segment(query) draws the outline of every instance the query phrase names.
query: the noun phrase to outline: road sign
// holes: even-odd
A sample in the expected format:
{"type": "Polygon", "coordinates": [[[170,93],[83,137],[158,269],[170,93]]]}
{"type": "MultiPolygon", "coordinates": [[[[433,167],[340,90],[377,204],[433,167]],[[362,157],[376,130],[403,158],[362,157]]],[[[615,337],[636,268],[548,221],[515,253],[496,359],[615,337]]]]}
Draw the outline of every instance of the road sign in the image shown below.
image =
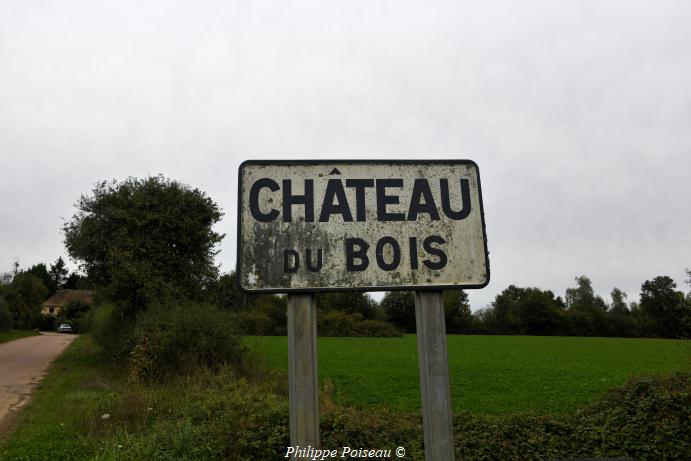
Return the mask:
{"type": "Polygon", "coordinates": [[[241,289],[251,292],[301,292],[363,290],[481,288],[489,282],[489,269],[478,165],[469,160],[409,161],[376,161],[247,161],[241,165],[239,174],[238,271],[241,289]]]}

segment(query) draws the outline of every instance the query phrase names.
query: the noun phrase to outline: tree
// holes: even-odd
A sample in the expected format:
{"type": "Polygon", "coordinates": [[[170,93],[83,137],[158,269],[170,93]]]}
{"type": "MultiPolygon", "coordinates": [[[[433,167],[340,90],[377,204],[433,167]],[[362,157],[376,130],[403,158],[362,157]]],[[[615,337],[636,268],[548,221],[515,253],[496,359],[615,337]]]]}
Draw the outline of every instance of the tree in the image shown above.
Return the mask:
{"type": "Polygon", "coordinates": [[[11,312],[4,298],[0,295],[0,332],[3,332],[7,331],[12,330],[14,324],[13,321],[13,317],[11,312]]]}
{"type": "Polygon", "coordinates": [[[445,316],[446,329],[448,333],[468,333],[472,331],[474,321],[467,293],[462,290],[445,290],[443,293],[443,300],[445,316]]]}
{"type": "Polygon", "coordinates": [[[610,336],[625,337],[635,337],[640,336],[640,322],[637,313],[637,304],[632,301],[630,309],[626,302],[627,294],[616,287],[611,291],[612,304],[606,315],[608,333],[610,336]]]}
{"type": "Polygon", "coordinates": [[[566,304],[568,308],[579,310],[588,311],[595,310],[604,311],[608,310],[606,304],[600,297],[595,295],[591,281],[586,275],[574,277],[578,286],[575,288],[568,288],[566,291],[566,304]]]}
{"type": "Polygon", "coordinates": [[[409,291],[393,291],[386,292],[380,304],[383,314],[385,320],[393,324],[402,331],[413,334],[416,330],[416,323],[414,297],[413,292],[409,291]]]}
{"type": "Polygon", "coordinates": [[[49,273],[52,279],[52,284],[56,290],[62,288],[67,278],[68,270],[64,261],[61,255],[54,264],[51,264],[49,273]]]}
{"type": "Polygon", "coordinates": [[[619,289],[615,287],[611,293],[612,303],[610,311],[624,314],[629,313],[629,310],[626,302],[627,294],[619,289]]]}
{"type": "Polygon", "coordinates": [[[29,273],[19,273],[13,280],[9,287],[4,290],[4,297],[6,301],[13,318],[14,327],[20,329],[30,329],[36,326],[40,314],[41,304],[46,298],[48,294],[48,290],[40,279],[29,273]]]}
{"type": "Polygon", "coordinates": [[[239,310],[247,307],[247,299],[257,295],[247,295],[240,291],[236,282],[236,275],[234,271],[220,276],[211,287],[208,294],[211,302],[226,310],[239,310]]]}
{"type": "Polygon", "coordinates": [[[198,299],[203,297],[205,290],[217,276],[217,270],[213,263],[217,245],[224,236],[213,231],[212,227],[223,216],[219,207],[201,191],[160,176],[141,179],[129,178],[121,182],[103,182],[96,184],[90,195],[82,195],[77,204],[77,212],[64,226],[65,242],[69,255],[80,263],[81,268],[100,291],[101,295],[119,303],[125,316],[132,318],[136,313],[152,305],[182,299],[198,299]]]}
{"type": "Polygon", "coordinates": [[[357,313],[362,315],[364,319],[371,319],[375,317],[376,311],[376,306],[369,294],[361,292],[345,291],[343,292],[333,292],[319,293],[317,297],[317,308],[321,311],[339,311],[351,314],[357,313]]]}
{"type": "Polygon", "coordinates": [[[652,333],[658,336],[671,338],[686,337],[691,333],[688,329],[691,324],[691,308],[685,300],[682,292],[676,290],[676,284],[669,276],[659,276],[650,281],[645,281],[642,285],[641,289],[640,308],[644,316],[648,318],[652,325],[652,333]]]}
{"type": "Polygon", "coordinates": [[[67,289],[74,289],[85,290],[90,289],[90,285],[87,277],[79,274],[75,272],[71,272],[63,284],[62,288],[67,289]]]}
{"type": "Polygon", "coordinates": [[[556,299],[551,291],[544,291],[537,288],[521,288],[511,285],[496,297],[493,305],[494,315],[484,314],[486,318],[494,323],[488,327],[502,333],[512,333],[536,335],[553,335],[561,332],[562,311],[561,300],[556,299]]]}
{"type": "Polygon", "coordinates": [[[39,263],[29,268],[26,272],[31,274],[35,276],[42,281],[45,286],[49,291],[48,296],[50,296],[55,293],[56,289],[56,285],[54,284],[54,280],[44,263],[39,263]]]}
{"type": "Polygon", "coordinates": [[[519,301],[521,295],[522,289],[513,285],[511,285],[505,289],[500,294],[496,296],[492,306],[493,315],[487,316],[494,322],[490,326],[499,333],[524,333],[520,314],[519,301]]]}
{"type": "Polygon", "coordinates": [[[567,288],[566,293],[567,316],[569,327],[569,333],[578,336],[604,336],[609,334],[606,318],[604,314],[607,310],[607,303],[599,296],[595,296],[591,281],[586,275],[575,277],[577,288],[567,288]]]}

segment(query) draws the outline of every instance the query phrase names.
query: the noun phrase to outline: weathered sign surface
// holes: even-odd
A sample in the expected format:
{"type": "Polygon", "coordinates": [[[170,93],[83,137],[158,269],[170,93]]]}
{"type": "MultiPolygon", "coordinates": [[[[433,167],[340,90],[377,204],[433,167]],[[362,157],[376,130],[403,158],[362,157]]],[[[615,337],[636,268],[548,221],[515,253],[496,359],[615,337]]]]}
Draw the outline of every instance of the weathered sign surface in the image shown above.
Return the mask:
{"type": "Polygon", "coordinates": [[[241,288],[246,291],[264,292],[418,289],[436,289],[456,287],[479,288],[489,283],[489,268],[478,166],[472,160],[446,161],[247,161],[240,166],[238,232],[238,275],[241,288]]]}

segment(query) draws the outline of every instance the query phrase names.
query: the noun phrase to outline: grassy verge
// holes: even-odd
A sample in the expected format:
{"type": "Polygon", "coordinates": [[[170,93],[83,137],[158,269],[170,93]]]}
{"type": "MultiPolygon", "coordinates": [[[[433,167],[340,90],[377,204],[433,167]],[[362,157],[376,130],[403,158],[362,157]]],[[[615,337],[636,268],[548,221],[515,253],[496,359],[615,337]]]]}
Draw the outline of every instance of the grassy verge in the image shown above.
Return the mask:
{"type": "Polygon", "coordinates": [[[0,446],[0,460],[114,460],[151,459],[181,460],[214,459],[274,459],[276,453],[285,446],[288,437],[286,388],[285,379],[256,379],[237,378],[227,367],[216,373],[200,370],[192,376],[181,377],[159,385],[145,385],[129,382],[124,369],[110,368],[90,335],[83,335],[72,344],[62,356],[57,359],[29,405],[24,409],[16,422],[15,429],[0,446]]]}
{"type": "MultiPolygon", "coordinates": [[[[33,400],[19,418],[16,430],[0,448],[0,460],[213,460],[282,460],[289,442],[287,394],[285,376],[262,374],[261,369],[250,378],[236,377],[227,367],[215,373],[200,369],[191,376],[179,377],[164,384],[144,385],[127,382],[125,370],[107,369],[97,347],[88,334],[77,340],[55,364],[33,400]]],[[[639,378],[611,391],[597,403],[567,416],[537,416],[518,414],[509,416],[477,415],[466,411],[457,413],[454,422],[457,459],[539,459],[605,456],[628,456],[638,459],[691,459],[691,434],[688,430],[691,411],[691,373],[654,378],[639,378]]],[[[359,409],[334,403],[328,381],[322,388],[320,407],[322,447],[336,449],[346,446],[392,450],[399,446],[405,447],[407,460],[422,460],[422,427],[418,412],[392,412],[385,409],[359,409]]]]}
{"type": "MultiPolygon", "coordinates": [[[[527,412],[538,414],[568,414],[600,398],[609,390],[636,376],[664,374],[691,369],[691,341],[675,340],[607,338],[449,335],[447,339],[453,410],[492,415],[527,412]]],[[[318,338],[319,370],[321,381],[332,381],[337,402],[365,408],[381,406],[398,411],[420,411],[420,398],[416,338],[413,334],[399,338],[318,338]]],[[[266,359],[268,365],[283,372],[287,369],[287,337],[247,337],[245,343],[266,359]]]]}
{"type": "Polygon", "coordinates": [[[0,332],[0,344],[11,341],[17,339],[30,336],[34,336],[40,334],[36,331],[32,330],[12,330],[5,332],[0,332]]]}

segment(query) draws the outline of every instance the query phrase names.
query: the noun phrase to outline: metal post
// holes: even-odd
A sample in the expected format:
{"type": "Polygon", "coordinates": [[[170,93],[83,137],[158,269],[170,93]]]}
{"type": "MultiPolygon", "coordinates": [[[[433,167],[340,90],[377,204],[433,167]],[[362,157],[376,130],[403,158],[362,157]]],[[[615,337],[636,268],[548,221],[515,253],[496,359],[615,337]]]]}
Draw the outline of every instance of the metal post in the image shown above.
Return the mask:
{"type": "Polygon", "coordinates": [[[319,447],[319,425],[316,334],[316,297],[314,293],[307,294],[289,294],[287,301],[289,372],[290,440],[292,446],[309,447],[319,447]]]}
{"type": "Polygon", "coordinates": [[[416,322],[423,417],[424,441],[426,461],[454,461],[454,450],[451,406],[445,321],[442,295],[442,291],[415,291],[416,322]]]}

